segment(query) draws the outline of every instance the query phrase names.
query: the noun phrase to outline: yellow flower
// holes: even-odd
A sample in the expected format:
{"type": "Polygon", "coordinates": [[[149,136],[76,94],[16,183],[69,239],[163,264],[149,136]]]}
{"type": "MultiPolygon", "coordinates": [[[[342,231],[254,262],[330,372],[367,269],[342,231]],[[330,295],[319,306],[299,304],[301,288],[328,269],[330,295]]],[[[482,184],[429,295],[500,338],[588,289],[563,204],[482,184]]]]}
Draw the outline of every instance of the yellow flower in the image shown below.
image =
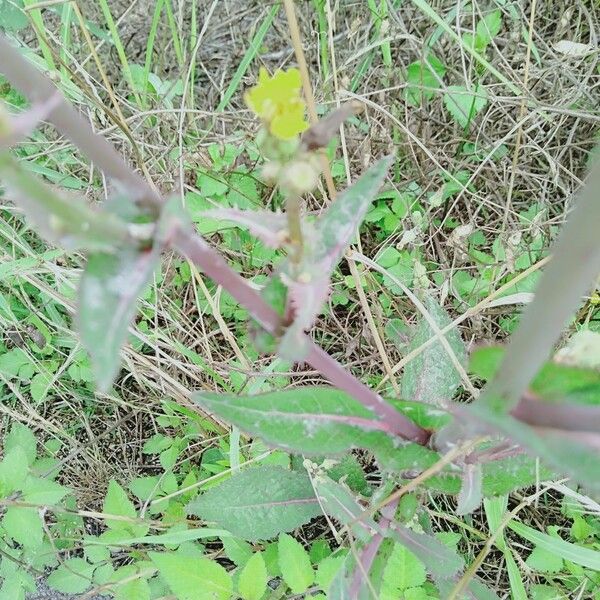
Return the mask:
{"type": "Polygon", "coordinates": [[[258,84],[245,94],[245,101],[249,108],[267,124],[271,134],[279,139],[286,140],[293,138],[308,128],[304,115],[305,111],[305,104],[301,97],[301,81],[299,71],[294,68],[284,71],[279,70],[271,77],[265,69],[261,67],[258,84]]]}

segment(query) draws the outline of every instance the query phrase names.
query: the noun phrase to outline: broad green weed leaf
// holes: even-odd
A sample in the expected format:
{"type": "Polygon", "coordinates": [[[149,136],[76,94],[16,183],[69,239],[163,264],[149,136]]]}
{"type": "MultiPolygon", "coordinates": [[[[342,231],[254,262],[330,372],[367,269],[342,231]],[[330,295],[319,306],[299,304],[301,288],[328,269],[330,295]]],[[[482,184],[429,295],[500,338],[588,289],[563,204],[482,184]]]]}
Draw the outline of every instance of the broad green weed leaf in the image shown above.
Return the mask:
{"type": "Polygon", "coordinates": [[[243,540],[232,536],[227,536],[222,539],[223,549],[227,557],[239,567],[243,567],[253,555],[254,553],[252,546],[243,540]]]}
{"type": "Polygon", "coordinates": [[[532,570],[544,573],[558,573],[563,569],[564,565],[563,559],[558,555],[540,547],[535,547],[527,558],[525,562],[532,570]]]}
{"type": "Polygon", "coordinates": [[[481,503],[483,495],[483,468],[481,464],[466,464],[463,471],[461,489],[458,498],[457,514],[462,515],[470,514],[476,510],[481,503]]]}
{"type": "Polygon", "coordinates": [[[300,594],[306,591],[314,582],[315,574],[311,565],[308,554],[301,544],[288,534],[282,533],[279,537],[278,550],[279,564],[283,578],[286,583],[294,594],[300,594]]]}
{"type": "Polygon", "coordinates": [[[336,553],[335,555],[329,556],[319,562],[315,579],[315,581],[323,591],[328,590],[335,577],[342,567],[346,559],[346,553],[336,553]]]}
{"type": "Polygon", "coordinates": [[[194,395],[194,400],[208,412],[217,415],[247,432],[260,436],[268,443],[288,450],[312,454],[324,454],[341,453],[354,447],[370,447],[379,443],[390,444],[384,422],[372,420],[372,413],[348,395],[334,388],[311,386],[251,396],[241,396],[200,392],[194,395]]]}
{"type": "Polygon", "coordinates": [[[432,90],[440,88],[440,84],[439,80],[443,78],[446,72],[444,64],[432,54],[428,54],[422,61],[417,61],[410,64],[407,69],[406,79],[408,84],[405,92],[405,96],[407,103],[413,106],[421,106],[424,101],[433,98],[436,93],[432,90]]]}
{"type": "Polygon", "coordinates": [[[122,534],[109,540],[103,538],[107,532],[98,538],[88,538],[87,544],[98,544],[103,545],[109,541],[114,545],[121,545],[128,546],[141,544],[164,545],[173,545],[177,546],[188,542],[206,538],[213,538],[218,537],[223,538],[230,535],[229,532],[221,529],[201,528],[196,528],[188,530],[178,530],[172,531],[162,534],[137,537],[132,538],[127,536],[128,532],[123,530],[114,530],[122,534]]]}
{"type": "Polygon", "coordinates": [[[256,552],[248,561],[240,574],[238,586],[239,593],[243,600],[260,600],[267,589],[268,577],[266,568],[262,553],[256,552]]]}
{"type": "Polygon", "coordinates": [[[487,90],[482,86],[478,84],[470,91],[463,86],[448,86],[446,93],[444,95],[444,103],[448,111],[459,125],[464,128],[467,128],[473,119],[484,109],[487,104],[487,90]]]}
{"type": "Polygon", "coordinates": [[[408,549],[425,567],[432,576],[440,578],[449,578],[460,572],[464,567],[464,559],[456,552],[431,535],[416,532],[400,524],[394,524],[384,532],[389,537],[408,549]]]}
{"type": "Polygon", "coordinates": [[[14,506],[9,506],[4,514],[1,523],[6,533],[25,548],[34,548],[38,546],[42,543],[43,535],[43,526],[37,508],[14,506]]]}
{"type": "Polygon", "coordinates": [[[562,559],[596,571],[600,571],[600,551],[589,548],[576,544],[571,543],[556,537],[538,531],[519,522],[512,521],[508,523],[508,527],[520,536],[547,552],[556,555],[562,559]]]}
{"type": "Polygon", "coordinates": [[[25,452],[20,446],[17,446],[5,451],[4,457],[0,463],[0,496],[4,497],[15,491],[20,490],[25,481],[29,471],[28,458],[25,452]]]}
{"type": "MultiPolygon", "coordinates": [[[[127,517],[130,519],[137,519],[137,513],[135,508],[124,489],[115,481],[111,480],[109,484],[103,507],[103,512],[110,515],[127,517]]],[[[136,537],[145,535],[148,530],[148,525],[133,523],[128,520],[105,519],[105,521],[108,528],[130,534],[136,537]]]]}
{"type": "Polygon", "coordinates": [[[187,511],[209,522],[214,522],[235,535],[247,540],[270,539],[282,532],[293,530],[321,513],[320,508],[310,481],[307,475],[277,467],[264,466],[246,469],[219,485],[203,493],[188,504],[187,511]]]}
{"type": "Polygon", "coordinates": [[[51,506],[58,505],[61,500],[71,492],[70,488],[65,487],[50,479],[43,477],[37,477],[29,475],[25,481],[22,488],[23,500],[28,503],[51,506]]]}
{"type": "Polygon", "coordinates": [[[484,48],[499,34],[502,24],[502,14],[500,10],[495,10],[487,15],[477,23],[476,34],[479,42],[478,46],[484,48]]]}
{"type": "Polygon", "coordinates": [[[95,566],[88,563],[83,559],[79,558],[73,558],[65,561],[54,571],[48,576],[47,583],[50,588],[59,592],[69,594],[82,594],[91,587],[91,581],[95,566]]]}
{"type": "MultiPolygon", "coordinates": [[[[404,371],[401,388],[402,397],[418,402],[422,402],[438,406],[443,406],[448,404],[460,386],[461,378],[453,365],[445,348],[439,340],[427,348],[418,356],[407,364],[404,371]]],[[[451,321],[447,313],[434,298],[427,296],[424,303],[431,317],[440,330],[447,326],[451,321]]],[[[408,351],[415,349],[436,335],[426,319],[422,318],[418,323],[408,351]]],[[[446,334],[446,340],[460,362],[466,364],[466,349],[458,331],[454,329],[446,334]]]]}
{"type": "Polygon", "coordinates": [[[386,567],[383,574],[383,583],[380,596],[381,600],[394,600],[403,596],[403,592],[410,588],[421,586],[426,580],[426,574],[425,567],[421,561],[409,550],[404,546],[400,544],[395,544],[391,555],[388,560],[386,567]]]}
{"type": "Polygon", "coordinates": [[[20,423],[14,423],[4,440],[4,453],[8,454],[13,448],[18,447],[24,452],[27,458],[27,462],[31,465],[35,460],[37,453],[37,441],[31,429],[20,423]]]}
{"type": "Polygon", "coordinates": [[[102,390],[107,390],[112,383],[120,365],[120,350],[128,334],[128,328],[135,314],[138,297],[146,286],[158,264],[160,255],[159,248],[141,252],[132,248],[123,248],[117,254],[98,253],[90,255],[80,283],[77,320],[80,336],[91,357],[98,386],[102,390]]]}
{"type": "Polygon", "coordinates": [[[149,557],[159,570],[160,575],[168,585],[178,600],[230,600],[232,593],[232,584],[231,577],[223,567],[214,561],[204,558],[197,558],[185,556],[175,553],[162,553],[150,552],[149,557]]]}
{"type": "Polygon", "coordinates": [[[23,9],[23,0],[0,0],[0,30],[4,30],[14,32],[19,31],[27,27],[29,23],[29,21],[23,9]]]}

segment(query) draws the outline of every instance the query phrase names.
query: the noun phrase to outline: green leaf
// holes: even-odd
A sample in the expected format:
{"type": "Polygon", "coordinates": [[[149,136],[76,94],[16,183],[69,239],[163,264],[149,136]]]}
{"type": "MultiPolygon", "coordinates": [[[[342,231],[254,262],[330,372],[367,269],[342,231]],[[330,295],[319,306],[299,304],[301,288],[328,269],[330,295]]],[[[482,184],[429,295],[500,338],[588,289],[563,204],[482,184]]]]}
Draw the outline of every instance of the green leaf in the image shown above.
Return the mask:
{"type": "Polygon", "coordinates": [[[339,553],[327,557],[319,563],[316,574],[315,581],[323,591],[327,591],[329,588],[335,577],[342,567],[346,558],[346,554],[340,554],[339,553]]]}
{"type": "Polygon", "coordinates": [[[43,528],[40,516],[36,508],[13,506],[9,506],[6,511],[2,520],[2,526],[7,534],[20,544],[26,548],[34,548],[38,546],[42,543],[43,535],[43,528]]]}
{"type": "Polygon", "coordinates": [[[544,573],[557,573],[561,571],[564,565],[562,558],[554,553],[540,547],[535,547],[525,562],[532,569],[544,573]]]}
{"type": "Polygon", "coordinates": [[[290,301],[295,309],[295,320],[286,330],[280,341],[279,353],[284,359],[297,360],[303,358],[307,350],[303,331],[311,327],[327,296],[330,277],[348,245],[350,244],[379,190],[394,159],[389,156],[380,160],[372,166],[353,184],[337,197],[324,214],[319,217],[314,226],[314,239],[306,246],[300,267],[292,268],[291,261],[286,262],[291,282],[288,286],[290,301]],[[293,271],[297,270],[303,276],[299,282],[293,271]]]}
{"type": "Polygon", "coordinates": [[[23,501],[28,503],[53,506],[58,504],[65,496],[69,494],[71,490],[50,479],[43,477],[36,477],[29,474],[22,488],[23,497],[23,501]]]}
{"type": "Polygon", "coordinates": [[[102,390],[106,391],[111,385],[119,367],[121,347],[128,335],[128,328],[136,312],[137,299],[149,281],[159,261],[160,253],[158,248],[143,252],[130,248],[124,248],[115,254],[99,253],[90,255],[80,283],[77,320],[80,336],[91,357],[98,386],[102,390]]]}
{"type": "Polygon", "coordinates": [[[79,594],[83,593],[91,587],[91,581],[95,566],[88,563],[83,559],[79,558],[73,558],[65,561],[54,571],[50,574],[47,580],[47,585],[52,589],[62,593],[75,594],[79,594]]]}
{"type": "Polygon", "coordinates": [[[211,414],[215,414],[245,431],[259,436],[269,444],[291,451],[313,454],[328,454],[341,453],[355,447],[371,447],[391,443],[383,422],[374,420],[371,412],[347,394],[332,387],[309,386],[251,396],[242,396],[201,392],[194,394],[193,399],[211,414]]]}
{"type": "Polygon", "coordinates": [[[16,32],[27,27],[29,22],[25,13],[22,9],[23,7],[23,0],[0,0],[0,28],[6,31],[16,32]]]}
{"type": "MultiPolygon", "coordinates": [[[[127,517],[130,519],[137,519],[137,513],[133,504],[129,499],[124,489],[116,482],[116,481],[110,480],[103,506],[103,512],[110,515],[127,517]]],[[[143,536],[148,530],[148,525],[133,523],[126,520],[105,519],[108,528],[114,530],[129,533],[134,536],[143,536]]]]}
{"type": "Polygon", "coordinates": [[[13,448],[18,447],[24,452],[27,457],[28,464],[31,465],[35,460],[37,453],[37,441],[31,429],[20,423],[14,423],[5,438],[4,443],[4,453],[8,454],[13,448]]]}
{"type": "Polygon", "coordinates": [[[196,558],[184,556],[174,553],[160,553],[150,552],[149,557],[159,570],[161,576],[179,600],[230,600],[232,593],[232,583],[231,578],[225,569],[214,561],[204,558],[196,558]]]}
{"type": "Polygon", "coordinates": [[[434,97],[435,93],[431,88],[436,89],[440,88],[440,84],[439,80],[443,78],[446,72],[444,64],[432,54],[428,54],[422,61],[413,62],[408,66],[407,71],[406,80],[408,84],[405,93],[405,97],[408,104],[414,106],[421,106],[425,100],[428,100],[434,97]]]}
{"type": "Polygon", "coordinates": [[[266,568],[262,553],[256,552],[249,560],[241,572],[238,585],[238,590],[241,597],[245,600],[260,600],[267,588],[268,577],[266,568]]]}
{"type": "Polygon", "coordinates": [[[20,490],[27,476],[29,469],[28,458],[24,450],[21,447],[17,446],[7,450],[4,457],[0,463],[0,496],[6,496],[15,491],[20,490]]]}
{"type": "Polygon", "coordinates": [[[381,592],[381,600],[394,600],[401,596],[403,592],[409,588],[421,586],[426,580],[426,573],[424,565],[414,554],[401,544],[395,544],[394,548],[385,568],[383,575],[383,584],[381,592]]]}
{"type": "Polygon", "coordinates": [[[513,531],[530,542],[534,544],[539,548],[555,555],[566,561],[572,562],[578,565],[592,569],[596,571],[600,571],[600,552],[595,550],[571,543],[556,537],[540,532],[521,523],[512,521],[507,524],[513,531]]]}
{"type": "Polygon", "coordinates": [[[227,536],[222,539],[223,549],[227,557],[239,567],[243,567],[253,555],[254,553],[252,546],[243,540],[232,536],[227,536]]]}
{"type": "Polygon", "coordinates": [[[187,512],[210,522],[214,522],[238,536],[248,540],[267,539],[274,537],[281,532],[293,530],[321,513],[310,479],[304,474],[274,466],[261,466],[247,469],[192,500],[187,507],[187,512]]]}
{"type": "MultiPolygon", "coordinates": [[[[447,405],[453,397],[460,385],[461,379],[448,354],[441,342],[437,340],[406,365],[402,381],[401,391],[402,397],[416,401],[441,406],[447,405]]],[[[432,297],[428,296],[423,302],[432,319],[440,330],[450,324],[451,320],[445,310],[432,297]]],[[[415,349],[436,335],[427,320],[422,318],[418,324],[410,345],[409,352],[415,349]]],[[[466,349],[457,329],[453,329],[445,335],[447,342],[461,364],[466,364],[466,349]]]]}
{"type": "Polygon", "coordinates": [[[500,10],[495,10],[487,15],[477,23],[476,34],[480,45],[484,48],[499,34],[502,24],[502,14],[500,10]]]}
{"type": "Polygon", "coordinates": [[[484,109],[487,104],[487,90],[482,86],[477,84],[472,91],[467,90],[464,86],[448,86],[447,91],[444,95],[444,103],[448,111],[459,125],[464,128],[467,128],[473,119],[484,109]]]}
{"type": "Polygon", "coordinates": [[[569,475],[591,490],[596,492],[600,491],[600,462],[594,449],[579,441],[579,433],[572,431],[563,431],[545,428],[540,430],[526,425],[509,415],[495,411],[492,405],[477,402],[470,405],[465,413],[478,422],[499,432],[520,444],[534,455],[540,457],[549,465],[561,472],[569,475]]]}
{"type": "Polygon", "coordinates": [[[279,564],[283,578],[286,583],[294,594],[300,594],[306,591],[314,582],[315,574],[311,565],[309,555],[300,543],[288,534],[282,533],[279,537],[278,548],[279,564]]]}
{"type": "Polygon", "coordinates": [[[138,578],[123,584],[116,588],[114,600],[150,600],[151,596],[151,590],[148,581],[142,578],[138,578]]]}

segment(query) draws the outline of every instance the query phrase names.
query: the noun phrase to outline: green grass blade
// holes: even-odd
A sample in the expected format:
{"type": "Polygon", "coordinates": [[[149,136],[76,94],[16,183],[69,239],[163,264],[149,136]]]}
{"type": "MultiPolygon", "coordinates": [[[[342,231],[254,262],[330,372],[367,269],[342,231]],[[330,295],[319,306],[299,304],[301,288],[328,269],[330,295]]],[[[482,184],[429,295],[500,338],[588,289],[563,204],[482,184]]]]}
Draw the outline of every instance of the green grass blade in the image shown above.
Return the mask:
{"type": "Polygon", "coordinates": [[[263,22],[253,38],[248,49],[239,65],[216,110],[219,112],[224,110],[237,90],[250,64],[258,52],[262,43],[278,12],[281,6],[279,2],[272,6],[263,22]]]}
{"type": "Polygon", "coordinates": [[[139,95],[135,89],[129,63],[113,17],[109,6],[107,0],[99,0],[100,7],[104,16],[107,25],[109,30],[123,69],[125,77],[130,87],[134,94],[137,103],[141,106],[143,105],[139,95]]]}
{"type": "Polygon", "coordinates": [[[184,60],[182,46],[177,28],[177,24],[174,17],[171,0],[166,0],[165,5],[168,23],[173,41],[175,54],[178,61],[179,70],[182,70],[184,66],[184,60]]]}
{"type": "Polygon", "coordinates": [[[574,544],[538,531],[523,524],[516,522],[511,522],[508,525],[513,531],[530,542],[543,549],[559,556],[565,560],[600,572],[600,552],[574,544]]]}
{"type": "Polygon", "coordinates": [[[145,92],[148,86],[148,81],[152,63],[152,57],[154,49],[154,44],[160,19],[164,4],[164,0],[157,0],[152,20],[147,42],[146,46],[144,68],[142,90],[145,92]]]}
{"type": "Polygon", "coordinates": [[[34,26],[40,49],[49,69],[54,70],[56,67],[51,51],[44,34],[45,30],[46,30],[40,8],[28,8],[39,3],[35,0],[24,0],[23,5],[27,12],[34,26]]]}

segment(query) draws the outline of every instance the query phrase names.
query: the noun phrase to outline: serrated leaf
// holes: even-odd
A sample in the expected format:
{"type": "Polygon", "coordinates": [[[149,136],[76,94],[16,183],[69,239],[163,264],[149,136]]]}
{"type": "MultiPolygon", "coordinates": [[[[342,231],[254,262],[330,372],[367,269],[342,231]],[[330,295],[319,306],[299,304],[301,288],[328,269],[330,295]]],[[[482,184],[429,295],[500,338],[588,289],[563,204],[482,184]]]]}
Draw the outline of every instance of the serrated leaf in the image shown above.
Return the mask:
{"type": "Polygon", "coordinates": [[[72,491],[69,488],[65,487],[50,479],[43,477],[36,477],[29,475],[25,481],[22,489],[23,501],[28,503],[51,506],[56,505],[67,495],[72,491]]]}
{"type": "Polygon", "coordinates": [[[485,87],[478,84],[471,91],[463,86],[448,86],[446,93],[444,95],[444,104],[447,110],[461,127],[466,129],[479,112],[484,109],[487,104],[487,92],[485,87]]]}
{"type": "Polygon", "coordinates": [[[323,560],[319,562],[315,579],[315,581],[323,591],[327,591],[331,585],[334,579],[342,567],[346,559],[346,554],[335,554],[327,557],[323,560]]]}
{"type": "Polygon", "coordinates": [[[35,460],[37,453],[37,441],[31,429],[20,423],[14,423],[4,440],[4,452],[6,456],[13,448],[18,447],[24,452],[27,458],[27,462],[31,465],[35,460]]]}
{"type": "Polygon", "coordinates": [[[502,24],[502,14],[500,10],[494,10],[477,23],[476,34],[479,42],[479,46],[484,48],[499,34],[502,24]]]}
{"type": "MultiPolygon", "coordinates": [[[[402,380],[401,391],[402,397],[416,401],[441,406],[447,405],[453,397],[460,385],[461,379],[441,341],[437,340],[406,365],[402,380]]],[[[423,302],[431,317],[441,331],[452,322],[447,313],[434,298],[427,296],[423,302]]],[[[409,352],[415,349],[433,337],[435,333],[426,319],[421,318],[411,342],[409,352]]],[[[466,364],[466,349],[458,331],[454,328],[444,336],[457,358],[462,364],[466,364]]]]}
{"type": "Polygon", "coordinates": [[[244,600],[260,600],[267,588],[268,577],[266,568],[262,553],[257,552],[250,558],[240,573],[238,588],[239,593],[244,600]]]}
{"type": "Polygon", "coordinates": [[[279,565],[284,580],[294,594],[300,594],[306,591],[314,581],[315,574],[311,565],[309,555],[301,544],[288,534],[283,533],[279,535],[278,550],[279,565]]]}
{"type": "Polygon", "coordinates": [[[483,495],[482,484],[483,486],[483,470],[481,464],[466,464],[463,471],[461,489],[458,498],[457,514],[462,515],[470,514],[476,510],[481,503],[483,495]]]}
{"type": "Polygon", "coordinates": [[[207,521],[215,523],[234,534],[247,540],[269,539],[283,532],[293,530],[321,513],[320,508],[310,481],[306,475],[274,466],[264,466],[247,469],[192,500],[187,507],[188,514],[193,514],[207,521]]]}
{"type": "Polygon", "coordinates": [[[128,335],[128,328],[136,312],[137,299],[149,281],[159,261],[160,251],[156,248],[141,252],[132,248],[123,248],[115,254],[98,253],[90,255],[80,283],[77,320],[80,336],[91,357],[98,387],[105,392],[110,386],[119,368],[121,347],[128,335]]]}
{"type": "Polygon", "coordinates": [[[403,592],[409,588],[421,586],[426,580],[426,572],[423,563],[409,550],[404,546],[400,544],[395,544],[391,555],[389,558],[383,574],[383,583],[381,591],[381,600],[393,600],[403,596],[403,592]]]}
{"type": "Polygon", "coordinates": [[[432,576],[445,579],[455,576],[464,568],[464,559],[456,552],[431,535],[419,533],[399,524],[394,524],[389,528],[383,534],[391,538],[411,551],[425,566],[427,570],[432,576]]]}
{"type": "Polygon", "coordinates": [[[91,587],[91,580],[95,567],[84,560],[80,558],[73,558],[65,561],[54,571],[50,574],[47,580],[47,585],[52,589],[62,593],[75,594],[79,594],[83,593],[91,587]]]}
{"type": "Polygon", "coordinates": [[[150,552],[149,557],[159,570],[160,575],[165,581],[179,600],[230,600],[232,593],[232,584],[231,577],[223,567],[214,561],[204,558],[194,558],[173,553],[171,554],[150,552]]]}
{"type": "Polygon", "coordinates": [[[243,567],[254,554],[252,546],[243,540],[232,536],[227,536],[222,539],[223,549],[227,557],[239,567],[243,567]]]}
{"type": "Polygon", "coordinates": [[[420,106],[425,99],[430,99],[434,97],[435,92],[428,88],[436,89],[440,87],[439,79],[443,78],[446,72],[444,64],[432,54],[428,54],[422,61],[417,61],[410,64],[407,69],[406,79],[408,84],[405,92],[405,96],[407,103],[413,106],[420,106]]]}
{"type": "Polygon", "coordinates": [[[24,450],[19,446],[9,449],[0,463],[0,496],[6,496],[15,491],[20,490],[27,476],[29,469],[28,458],[24,450]]]}
{"type": "Polygon", "coordinates": [[[214,219],[223,220],[247,230],[254,236],[258,238],[267,246],[273,248],[278,248],[282,246],[288,237],[287,228],[287,217],[282,213],[277,213],[265,210],[245,210],[229,208],[221,208],[207,211],[202,215],[214,219]]]}
{"type": "Polygon", "coordinates": [[[7,534],[14,540],[26,548],[34,548],[40,545],[43,539],[43,528],[41,518],[36,508],[23,507],[17,506],[9,506],[6,510],[1,522],[2,526],[7,534]]]}
{"type": "MultiPolygon", "coordinates": [[[[103,505],[103,512],[110,515],[127,517],[130,519],[137,519],[137,513],[135,508],[124,489],[115,481],[111,480],[109,483],[107,493],[103,505]]],[[[126,519],[122,520],[111,519],[107,518],[105,521],[108,528],[113,530],[120,531],[135,536],[142,536],[148,531],[148,525],[133,523],[126,519]]]]}

